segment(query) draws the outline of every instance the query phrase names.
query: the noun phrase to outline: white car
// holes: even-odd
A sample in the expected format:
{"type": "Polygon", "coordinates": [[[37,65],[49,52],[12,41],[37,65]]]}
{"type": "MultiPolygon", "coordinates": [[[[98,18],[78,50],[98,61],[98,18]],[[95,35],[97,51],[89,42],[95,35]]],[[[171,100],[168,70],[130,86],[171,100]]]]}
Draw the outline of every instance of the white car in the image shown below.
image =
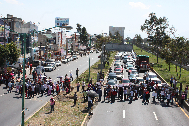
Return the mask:
{"type": "Polygon", "coordinates": [[[52,65],[48,65],[44,67],[45,72],[46,71],[50,71],[50,72],[54,70],[52,69],[54,69],[52,65]]]}
{"type": "Polygon", "coordinates": [[[60,66],[61,66],[61,62],[59,61],[55,61],[55,63],[57,67],[60,66]]]}

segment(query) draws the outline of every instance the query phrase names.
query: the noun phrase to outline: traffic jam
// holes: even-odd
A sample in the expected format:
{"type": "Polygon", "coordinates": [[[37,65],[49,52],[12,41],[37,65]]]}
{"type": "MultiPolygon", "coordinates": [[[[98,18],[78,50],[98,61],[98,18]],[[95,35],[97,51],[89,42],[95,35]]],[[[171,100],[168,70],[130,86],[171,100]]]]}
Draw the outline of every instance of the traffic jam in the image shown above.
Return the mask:
{"type": "MultiPolygon", "coordinates": [[[[123,101],[129,100],[131,104],[133,100],[137,100],[139,97],[143,99],[142,103],[149,104],[150,92],[152,92],[153,101],[155,101],[155,98],[162,99],[160,98],[164,95],[161,94],[164,88],[169,86],[165,83],[162,83],[160,79],[157,76],[157,75],[150,70],[149,60],[149,56],[145,55],[138,55],[134,52],[130,52],[120,52],[115,55],[115,59],[113,65],[109,68],[109,72],[107,78],[106,88],[104,90],[104,94],[110,103],[110,99],[115,99],[117,96],[119,100],[123,101]]],[[[115,102],[115,100],[111,100],[111,102],[115,102]]]]}

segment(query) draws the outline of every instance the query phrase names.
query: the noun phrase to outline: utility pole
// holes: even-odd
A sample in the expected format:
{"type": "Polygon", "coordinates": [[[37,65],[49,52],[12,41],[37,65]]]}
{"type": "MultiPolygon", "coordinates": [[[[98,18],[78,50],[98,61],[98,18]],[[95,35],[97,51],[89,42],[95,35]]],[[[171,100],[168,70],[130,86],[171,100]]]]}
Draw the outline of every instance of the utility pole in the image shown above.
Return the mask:
{"type": "Polygon", "coordinates": [[[90,80],[90,56],[89,59],[89,79],[87,80],[90,80]]]}
{"type": "Polygon", "coordinates": [[[23,68],[23,84],[22,88],[23,86],[22,97],[22,117],[21,126],[24,126],[24,107],[25,93],[25,60],[26,46],[26,33],[24,33],[24,55],[23,68]]]}

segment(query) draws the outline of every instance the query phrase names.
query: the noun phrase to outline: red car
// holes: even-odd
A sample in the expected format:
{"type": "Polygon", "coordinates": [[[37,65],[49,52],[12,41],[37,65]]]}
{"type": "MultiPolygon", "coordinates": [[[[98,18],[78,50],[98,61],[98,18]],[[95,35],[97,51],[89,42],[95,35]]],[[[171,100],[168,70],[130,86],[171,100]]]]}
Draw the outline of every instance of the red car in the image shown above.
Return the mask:
{"type": "Polygon", "coordinates": [[[116,71],[116,69],[121,69],[122,74],[123,72],[123,67],[122,66],[118,66],[113,70],[116,71]]]}
{"type": "Polygon", "coordinates": [[[123,86],[130,86],[130,82],[131,83],[129,79],[123,78],[122,81],[123,86]]]}
{"type": "Polygon", "coordinates": [[[123,68],[115,68],[114,72],[119,72],[123,73],[123,68]]]}

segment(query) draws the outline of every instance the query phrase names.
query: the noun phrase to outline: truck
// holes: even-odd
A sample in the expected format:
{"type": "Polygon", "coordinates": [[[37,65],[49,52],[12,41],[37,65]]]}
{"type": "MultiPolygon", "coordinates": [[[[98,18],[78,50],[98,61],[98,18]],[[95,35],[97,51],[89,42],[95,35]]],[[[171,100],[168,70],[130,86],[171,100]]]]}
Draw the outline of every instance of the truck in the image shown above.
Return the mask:
{"type": "Polygon", "coordinates": [[[136,63],[137,67],[137,68],[139,72],[144,71],[144,72],[149,71],[150,67],[149,62],[149,56],[145,55],[137,55],[136,63]]]}

